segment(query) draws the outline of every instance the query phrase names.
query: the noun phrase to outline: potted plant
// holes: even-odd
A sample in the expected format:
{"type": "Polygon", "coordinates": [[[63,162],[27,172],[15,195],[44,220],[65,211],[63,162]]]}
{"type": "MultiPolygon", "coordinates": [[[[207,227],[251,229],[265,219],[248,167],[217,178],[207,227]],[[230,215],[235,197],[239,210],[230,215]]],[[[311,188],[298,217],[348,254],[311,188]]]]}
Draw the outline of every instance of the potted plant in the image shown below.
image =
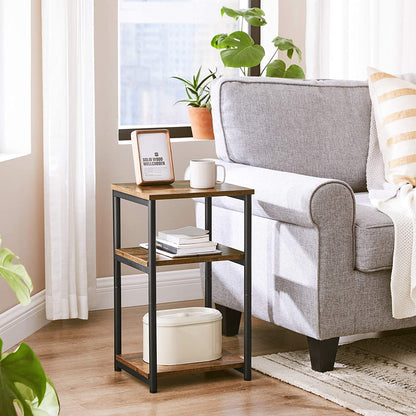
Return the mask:
{"type": "Polygon", "coordinates": [[[187,103],[193,137],[196,139],[204,139],[213,140],[214,138],[212,120],[210,98],[210,91],[209,87],[210,81],[216,78],[215,72],[209,70],[210,73],[201,80],[200,81],[201,67],[200,67],[196,75],[194,75],[190,81],[176,76],[174,78],[184,83],[187,99],[177,101],[187,103]]]}
{"type": "MultiPolygon", "coordinates": [[[[213,37],[211,44],[214,48],[221,50],[220,54],[223,64],[227,67],[240,68],[244,76],[248,74],[248,68],[259,65],[265,56],[264,48],[260,45],[256,44],[250,35],[242,30],[244,19],[249,25],[258,27],[267,24],[264,11],[259,8],[241,9],[234,9],[223,7],[221,10],[221,15],[226,15],[236,20],[241,22],[241,30],[229,34],[219,34],[213,37]]],[[[288,59],[292,59],[295,51],[300,62],[301,60],[301,51],[293,42],[293,40],[278,36],[272,40],[276,49],[266,65],[264,67],[260,75],[266,71],[266,76],[270,77],[291,78],[305,79],[305,75],[303,70],[300,66],[293,64],[286,68],[286,63],[280,59],[274,59],[278,51],[286,51],[288,59]]]]}
{"type": "MultiPolygon", "coordinates": [[[[2,352],[3,342],[0,338],[0,416],[57,416],[60,410],[59,400],[55,389],[51,381],[46,375],[37,356],[27,344],[23,343],[13,352],[8,354],[2,352]]],[[[20,260],[8,249],[4,248],[0,250],[0,277],[3,277],[15,293],[18,300],[22,305],[30,304],[30,294],[33,289],[32,282],[25,268],[20,262],[12,263],[15,259],[20,260]]]]}

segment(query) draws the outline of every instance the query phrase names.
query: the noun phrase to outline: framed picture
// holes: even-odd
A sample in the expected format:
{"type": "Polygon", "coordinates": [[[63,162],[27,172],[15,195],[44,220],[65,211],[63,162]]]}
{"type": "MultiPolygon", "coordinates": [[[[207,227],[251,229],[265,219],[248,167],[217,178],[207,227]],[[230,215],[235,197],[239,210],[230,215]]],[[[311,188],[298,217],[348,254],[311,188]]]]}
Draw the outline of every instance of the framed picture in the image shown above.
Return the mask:
{"type": "Polygon", "coordinates": [[[166,184],[174,182],[174,172],[172,155],[169,132],[168,130],[136,130],[131,133],[132,146],[136,181],[137,185],[166,184]]]}

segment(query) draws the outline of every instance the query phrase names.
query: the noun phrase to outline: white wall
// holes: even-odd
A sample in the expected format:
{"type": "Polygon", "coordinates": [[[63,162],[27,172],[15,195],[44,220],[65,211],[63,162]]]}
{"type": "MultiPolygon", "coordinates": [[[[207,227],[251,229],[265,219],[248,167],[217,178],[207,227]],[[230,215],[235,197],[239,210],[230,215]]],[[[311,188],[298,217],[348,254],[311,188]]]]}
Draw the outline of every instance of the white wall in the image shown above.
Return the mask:
{"type": "MultiPolygon", "coordinates": [[[[42,132],[42,99],[41,58],[41,25],[40,0],[32,0],[32,70],[31,83],[32,87],[31,112],[31,126],[32,130],[31,145],[32,150],[30,155],[7,161],[0,162],[0,234],[3,240],[2,247],[7,247],[21,257],[22,263],[26,266],[34,284],[34,294],[38,292],[44,288],[44,254],[43,219],[43,165],[42,132]]],[[[0,278],[0,313],[17,304],[15,296],[4,280],[0,278]]],[[[15,135],[20,135],[18,124],[15,128],[15,135]]]]}
{"type": "Polygon", "coordinates": [[[306,74],[305,65],[305,42],[306,20],[306,0],[279,0],[279,35],[286,38],[293,39],[294,43],[303,51],[303,58],[301,63],[299,63],[295,53],[293,60],[289,61],[285,53],[280,53],[279,57],[289,63],[295,63],[299,65],[303,68],[306,74]]]}

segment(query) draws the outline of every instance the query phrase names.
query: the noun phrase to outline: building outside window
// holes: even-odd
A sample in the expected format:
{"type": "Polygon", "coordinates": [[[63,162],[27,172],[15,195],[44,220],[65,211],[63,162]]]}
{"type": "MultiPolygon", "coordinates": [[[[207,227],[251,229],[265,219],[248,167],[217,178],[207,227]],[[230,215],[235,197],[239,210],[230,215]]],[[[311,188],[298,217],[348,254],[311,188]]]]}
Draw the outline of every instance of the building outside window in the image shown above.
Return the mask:
{"type": "MultiPolygon", "coordinates": [[[[224,68],[220,58],[219,51],[210,46],[210,41],[214,35],[220,33],[229,33],[240,29],[238,22],[226,16],[221,17],[221,8],[225,6],[236,9],[248,7],[248,0],[119,0],[119,129],[155,127],[169,127],[190,125],[186,105],[182,103],[174,105],[177,101],[186,98],[183,84],[171,76],[178,76],[188,79],[202,67],[202,74],[209,74],[208,69],[215,70],[222,75],[240,75],[240,70],[231,68],[224,68]]],[[[267,26],[274,29],[274,36],[277,36],[277,2],[273,0],[264,0],[262,4],[269,22],[267,26]]]]}

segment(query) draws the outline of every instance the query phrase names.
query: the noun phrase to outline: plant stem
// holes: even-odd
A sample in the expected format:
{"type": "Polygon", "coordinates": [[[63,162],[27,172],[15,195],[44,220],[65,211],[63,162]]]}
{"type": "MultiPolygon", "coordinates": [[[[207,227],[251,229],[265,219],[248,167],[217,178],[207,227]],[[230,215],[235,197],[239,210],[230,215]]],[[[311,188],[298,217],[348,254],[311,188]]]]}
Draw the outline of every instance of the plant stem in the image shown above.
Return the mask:
{"type": "Polygon", "coordinates": [[[261,77],[264,71],[271,62],[277,53],[279,49],[276,49],[276,50],[270,59],[267,63],[262,70],[260,74],[261,77]]]}
{"type": "Polygon", "coordinates": [[[242,71],[243,76],[247,76],[246,75],[245,71],[243,67],[240,67],[241,73],[242,71]]]}

